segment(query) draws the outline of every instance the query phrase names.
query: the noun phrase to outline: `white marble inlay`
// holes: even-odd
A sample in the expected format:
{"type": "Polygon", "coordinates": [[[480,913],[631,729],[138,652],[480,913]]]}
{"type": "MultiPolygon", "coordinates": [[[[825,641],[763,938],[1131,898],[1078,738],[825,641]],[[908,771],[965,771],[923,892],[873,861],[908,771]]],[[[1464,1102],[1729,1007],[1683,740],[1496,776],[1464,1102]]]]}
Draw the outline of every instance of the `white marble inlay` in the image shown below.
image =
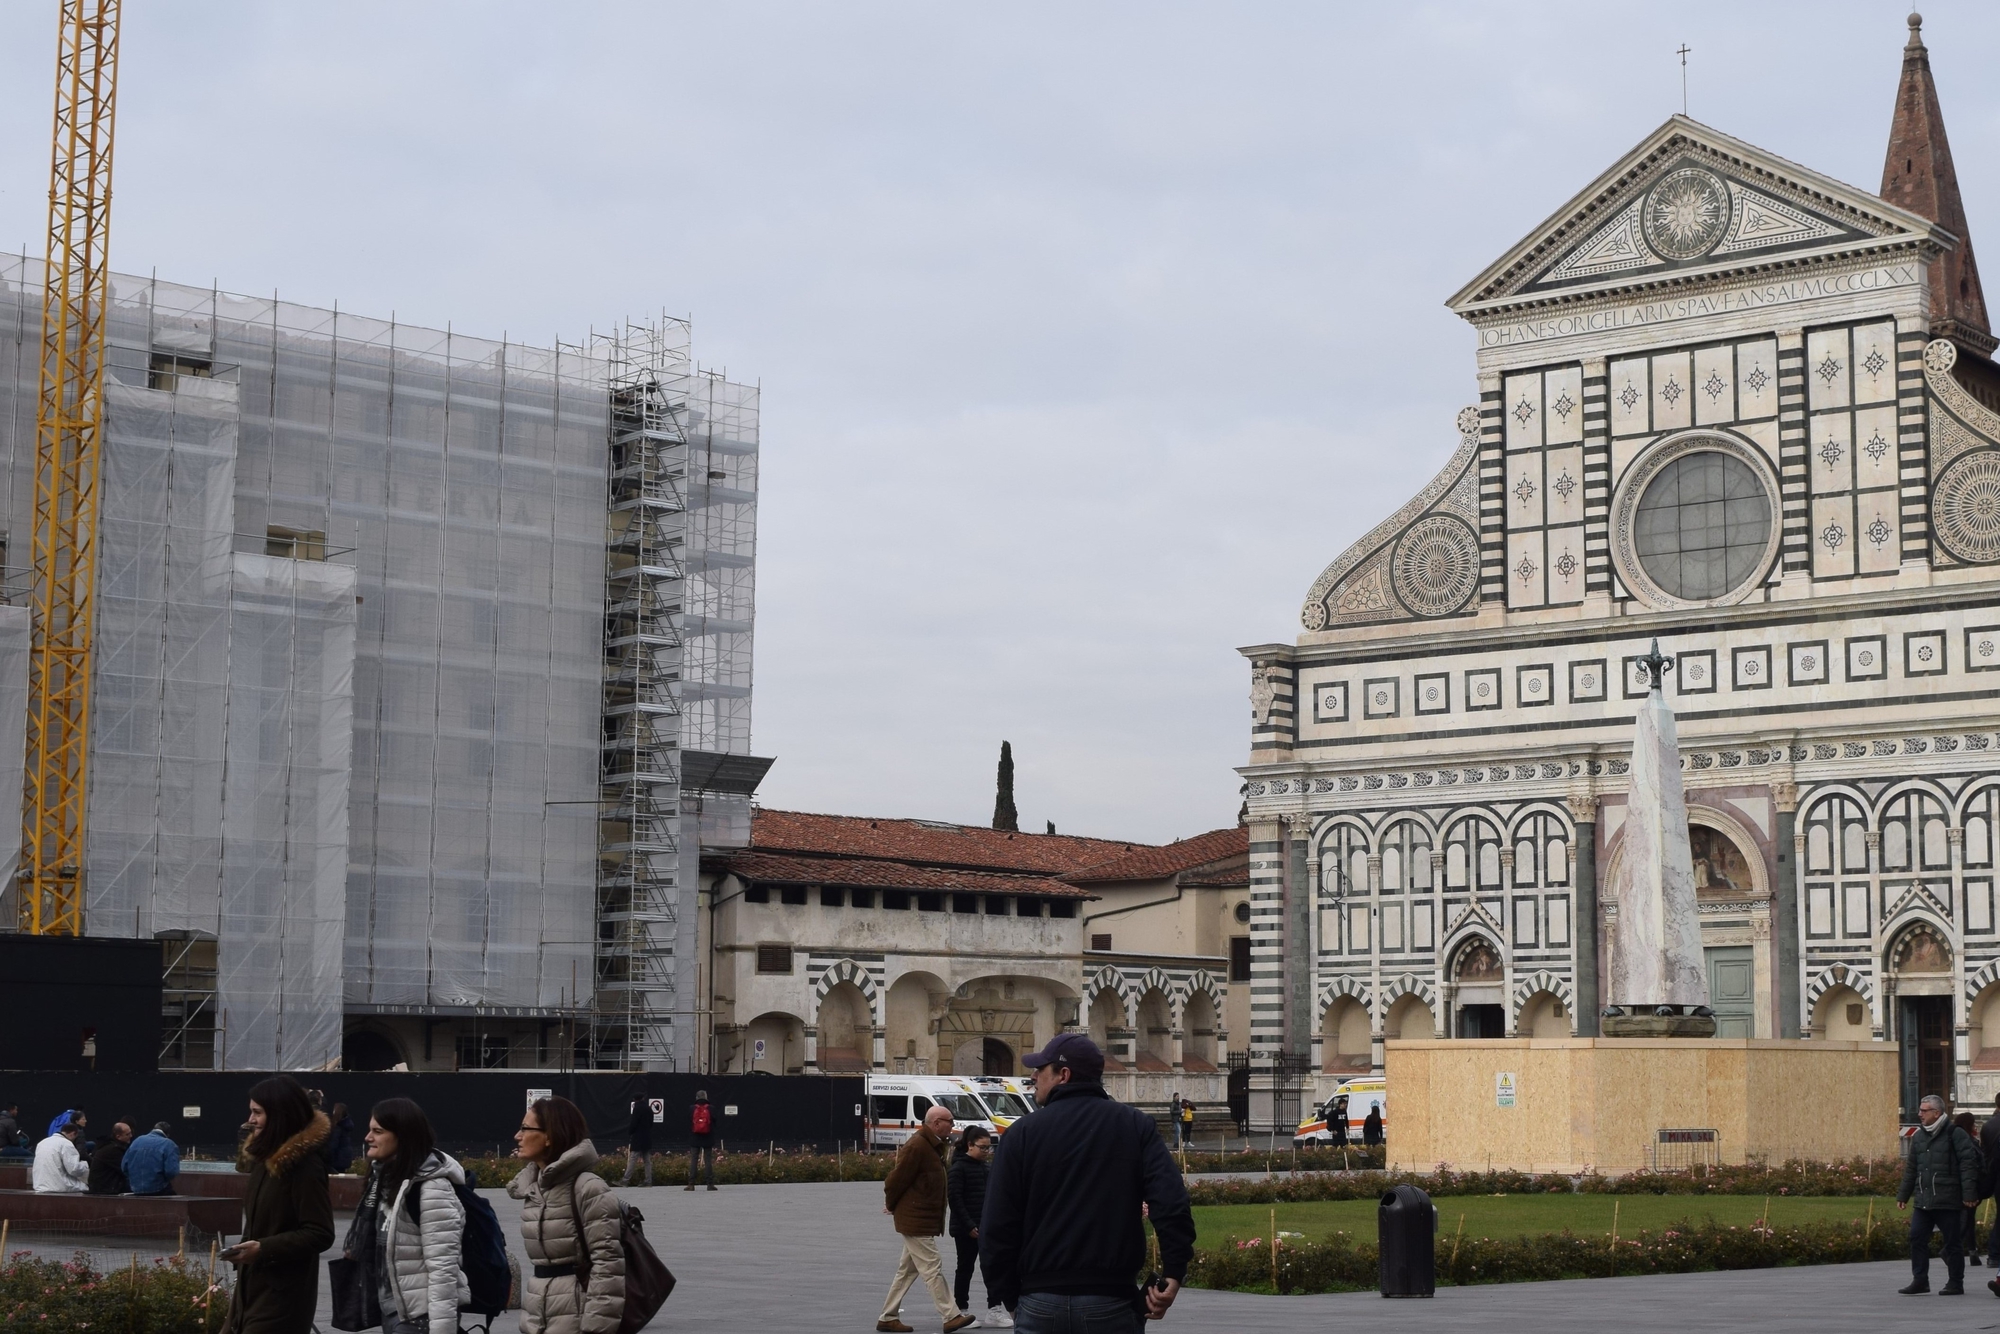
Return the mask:
{"type": "Polygon", "coordinates": [[[1709,1001],[1674,714],[1657,689],[1640,705],[1635,732],[1628,805],[1617,879],[1609,895],[1618,902],[1610,999],[1619,1005],[1706,1005],[1709,1001]]]}

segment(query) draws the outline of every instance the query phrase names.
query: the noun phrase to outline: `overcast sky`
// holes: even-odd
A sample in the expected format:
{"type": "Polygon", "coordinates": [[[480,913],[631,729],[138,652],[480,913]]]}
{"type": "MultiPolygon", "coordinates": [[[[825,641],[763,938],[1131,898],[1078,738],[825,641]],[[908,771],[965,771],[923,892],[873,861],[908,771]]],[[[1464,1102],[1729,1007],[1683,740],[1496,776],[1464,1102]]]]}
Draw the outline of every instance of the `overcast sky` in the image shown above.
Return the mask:
{"type": "MultiPolygon", "coordinates": [[[[1906,13],[1897,3],[1456,5],[292,4],[132,0],[125,13],[112,253],[118,269],[542,344],[663,308],[693,316],[698,357],[764,387],[755,749],[778,759],[761,795],[773,807],[987,822],[999,741],[1013,741],[1022,827],[1162,841],[1233,822],[1248,725],[1246,644],[1293,637],[1301,596],[1327,562],[1422,485],[1456,445],[1452,415],[1476,396],[1471,332],[1441,307],[1446,297],[1681,106],[1680,44],[1695,118],[1868,190],[1879,183],[1906,13]]],[[[2000,254],[2000,5],[1926,5],[1928,37],[1975,240],[2000,254]]],[[[42,253],[56,0],[0,0],[0,243],[42,253]]]]}

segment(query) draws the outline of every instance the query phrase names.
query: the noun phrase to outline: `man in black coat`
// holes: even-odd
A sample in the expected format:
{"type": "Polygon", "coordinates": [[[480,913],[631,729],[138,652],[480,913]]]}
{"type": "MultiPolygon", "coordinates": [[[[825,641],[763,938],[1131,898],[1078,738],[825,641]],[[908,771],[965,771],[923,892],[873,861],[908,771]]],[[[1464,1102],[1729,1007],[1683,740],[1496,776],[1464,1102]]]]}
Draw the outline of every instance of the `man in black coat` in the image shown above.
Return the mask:
{"type": "Polygon", "coordinates": [[[1136,1333],[1146,1318],[1162,1319],[1175,1300],[1192,1257],[1195,1234],[1188,1193],[1150,1115],[1112,1100],[1102,1085],[1103,1055],[1087,1036],[1064,1032],[1022,1063],[1034,1071],[1038,1112],[1009,1125],[992,1166],[980,1235],[981,1261],[993,1296],[1017,1315],[1023,1327],[1066,1334],[1073,1330],[1112,1328],[1109,1321],[1128,1314],[1136,1333]],[[1159,1242],[1160,1278],[1137,1292],[1132,1281],[1146,1260],[1145,1221],[1149,1216],[1159,1242]]]}
{"type": "MultiPolygon", "coordinates": [[[[1982,1198],[2000,1194],[2000,1100],[1996,1100],[1996,1112],[1985,1119],[1979,1128],[1978,1142],[1982,1158],[1982,1177],[1980,1184],[1982,1198]]],[[[2000,1271],[2000,1219],[1996,1220],[1988,1235],[1988,1264],[2000,1271]]],[[[2000,1276],[1988,1282],[1988,1287],[2000,1297],[2000,1276]]]]}
{"type": "Polygon", "coordinates": [[[628,1140],[626,1169],[622,1185],[632,1185],[636,1169],[643,1162],[646,1186],[652,1186],[653,1165],[651,1156],[654,1115],[650,1099],[641,1096],[632,1103],[628,1140]]]}
{"type": "Polygon", "coordinates": [[[94,1151],[89,1158],[88,1194],[127,1194],[130,1188],[122,1168],[124,1156],[134,1135],[129,1121],[120,1120],[112,1127],[112,1137],[94,1151]]]}

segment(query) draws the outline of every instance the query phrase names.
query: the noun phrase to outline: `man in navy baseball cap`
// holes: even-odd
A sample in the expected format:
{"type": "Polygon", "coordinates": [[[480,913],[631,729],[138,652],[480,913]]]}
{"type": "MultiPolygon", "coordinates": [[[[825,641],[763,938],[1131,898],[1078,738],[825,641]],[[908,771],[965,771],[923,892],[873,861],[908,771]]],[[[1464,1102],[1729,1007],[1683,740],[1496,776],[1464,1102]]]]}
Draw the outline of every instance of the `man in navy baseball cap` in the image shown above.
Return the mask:
{"type": "Polygon", "coordinates": [[[1073,1031],[1056,1034],[1041,1051],[1022,1058],[1023,1066],[1036,1072],[1037,1102],[1047,1102],[1044,1081],[1052,1088],[1058,1077],[1056,1071],[1067,1069],[1074,1081],[1088,1083],[1101,1083],[1105,1060],[1100,1050],[1088,1036],[1073,1031]],[[1043,1068],[1050,1069],[1050,1076],[1042,1075],[1043,1068]]]}
{"type": "Polygon", "coordinates": [[[1022,1063],[1033,1071],[1038,1112],[1010,1123],[997,1149],[989,1174],[980,1234],[981,1259],[990,1293],[1016,1315],[1017,1329],[1062,1334],[1084,1329],[1138,1329],[1143,1320],[1164,1318],[1177,1295],[1191,1260],[1196,1233],[1185,1184],[1148,1113],[1112,1100],[1102,1083],[1104,1056],[1090,1037],[1063,1032],[1022,1063]],[[1159,1242],[1159,1270],[1141,1291],[1133,1285],[1147,1254],[1144,1219],[1149,1217],[1159,1242]]]}

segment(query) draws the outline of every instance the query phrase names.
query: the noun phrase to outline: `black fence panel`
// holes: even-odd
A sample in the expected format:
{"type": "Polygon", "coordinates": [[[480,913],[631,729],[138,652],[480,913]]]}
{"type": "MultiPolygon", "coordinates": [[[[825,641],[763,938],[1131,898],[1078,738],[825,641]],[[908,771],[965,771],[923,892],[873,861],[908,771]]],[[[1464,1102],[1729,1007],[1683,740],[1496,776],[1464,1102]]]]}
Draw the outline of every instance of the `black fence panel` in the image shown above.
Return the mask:
{"type": "MultiPolygon", "coordinates": [[[[697,1090],[708,1092],[717,1136],[732,1149],[833,1145],[863,1139],[863,1079],[858,1076],[772,1076],[482,1070],[453,1072],[293,1072],[304,1086],[323,1091],[327,1106],[345,1103],[356,1125],[356,1154],[371,1106],[387,1097],[410,1097],[426,1110],[441,1144],[453,1152],[509,1152],[531,1093],[567,1096],[581,1107],[599,1151],[614,1152],[627,1142],[633,1104],[640,1099],[662,1099],[663,1115],[652,1136],[655,1152],[684,1148],[691,1142],[691,1112],[697,1090]]],[[[65,1107],[85,1110],[95,1137],[117,1119],[131,1117],[142,1130],[161,1120],[171,1124],[176,1141],[216,1155],[233,1152],[238,1130],[246,1118],[249,1090],[266,1072],[182,1072],[126,1073],[102,1071],[0,1071],[0,1106],[19,1103],[24,1125],[39,1134],[65,1107]]]]}
{"type": "Polygon", "coordinates": [[[0,933],[0,1026],[0,1068],[80,1071],[151,1071],[157,1066],[162,1010],[162,948],[158,941],[0,933]]]}

